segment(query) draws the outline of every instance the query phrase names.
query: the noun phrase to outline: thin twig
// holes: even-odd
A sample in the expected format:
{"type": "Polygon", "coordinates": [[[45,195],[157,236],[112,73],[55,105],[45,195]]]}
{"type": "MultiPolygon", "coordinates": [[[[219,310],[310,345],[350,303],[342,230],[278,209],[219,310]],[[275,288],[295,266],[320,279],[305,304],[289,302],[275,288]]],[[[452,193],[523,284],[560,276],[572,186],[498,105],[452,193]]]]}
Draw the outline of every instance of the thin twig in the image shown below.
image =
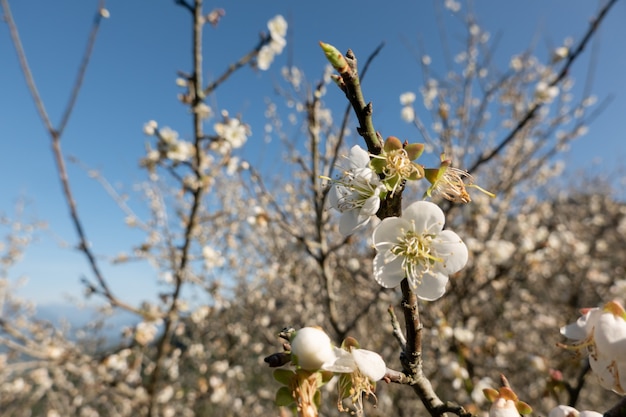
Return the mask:
{"type": "Polygon", "coordinates": [[[62,119],[59,127],[55,128],[48,115],[42,98],[39,93],[22,44],[17,27],[11,13],[7,0],[1,0],[5,20],[9,26],[13,43],[30,92],[43,124],[51,139],[52,149],[54,158],[62,188],[63,194],[69,209],[71,219],[79,239],[78,249],[84,253],[92,271],[101,288],[100,292],[107,298],[111,305],[119,307],[131,312],[141,314],[138,310],[130,305],[118,299],[112,292],[99,268],[95,255],[91,249],[79,215],[70,184],[60,142],[63,131],[72,113],[91,55],[102,16],[101,11],[105,6],[104,0],[99,1],[98,8],[89,39],[68,104],[64,110],[62,119]]]}
{"type": "Polygon", "coordinates": [[[88,40],[87,44],[74,84],[69,100],[67,104],[60,122],[56,130],[59,137],[61,136],[68,122],[79,94],[93,50],[98,31],[103,17],[101,12],[105,6],[105,0],[99,0],[98,8],[98,12],[95,17],[88,40]]]}

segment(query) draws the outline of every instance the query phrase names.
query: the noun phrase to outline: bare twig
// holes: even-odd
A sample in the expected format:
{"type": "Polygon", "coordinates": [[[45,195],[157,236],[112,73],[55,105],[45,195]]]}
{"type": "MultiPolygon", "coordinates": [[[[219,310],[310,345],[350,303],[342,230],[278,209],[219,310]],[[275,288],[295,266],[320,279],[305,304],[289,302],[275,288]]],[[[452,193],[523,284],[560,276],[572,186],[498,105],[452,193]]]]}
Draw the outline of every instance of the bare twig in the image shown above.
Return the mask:
{"type": "Polygon", "coordinates": [[[91,269],[101,289],[100,293],[113,305],[135,313],[140,314],[137,309],[117,298],[108,285],[98,265],[95,255],[91,249],[81,220],[78,211],[69,180],[60,141],[64,129],[70,117],[80,90],[93,49],[102,17],[101,11],[105,5],[104,0],[99,0],[98,6],[89,38],[69,100],[66,106],[60,124],[55,128],[47,113],[44,103],[37,89],[33,75],[27,60],[25,51],[21,42],[18,30],[9,7],[8,0],[1,0],[5,20],[9,26],[13,43],[17,53],[20,64],[32,97],[44,126],[50,137],[54,158],[65,199],[69,209],[71,219],[79,239],[78,249],[83,252],[87,259],[91,269]]]}
{"type": "MultiPolygon", "coordinates": [[[[164,360],[169,350],[174,324],[177,318],[181,293],[190,256],[191,245],[193,240],[193,231],[198,221],[198,215],[203,195],[203,187],[197,187],[192,192],[192,200],[184,235],[184,241],[180,250],[180,257],[174,273],[174,288],[167,313],[164,318],[164,330],[157,343],[157,350],[154,369],[147,384],[147,390],[150,395],[149,406],[147,416],[152,417],[157,412],[156,401],[164,360]]],[[[191,79],[194,101],[189,104],[192,109],[204,100],[201,93],[203,66],[202,62],[203,4],[202,0],[195,0],[193,6],[193,43],[192,48],[193,72],[191,79]]],[[[192,167],[194,174],[199,181],[202,177],[201,167],[202,149],[202,141],[204,137],[202,118],[197,112],[193,112],[194,145],[196,150],[194,163],[192,167]]]]}

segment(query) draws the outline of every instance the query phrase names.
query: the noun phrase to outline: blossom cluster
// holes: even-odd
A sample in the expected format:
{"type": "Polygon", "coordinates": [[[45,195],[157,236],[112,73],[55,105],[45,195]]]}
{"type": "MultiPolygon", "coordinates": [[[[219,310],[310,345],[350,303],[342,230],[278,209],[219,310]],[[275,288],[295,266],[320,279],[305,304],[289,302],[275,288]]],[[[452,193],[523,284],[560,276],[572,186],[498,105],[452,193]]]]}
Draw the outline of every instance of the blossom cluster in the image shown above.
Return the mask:
{"type": "Polygon", "coordinates": [[[623,306],[616,301],[607,302],[602,308],[583,309],[583,314],[577,321],[562,328],[561,333],[565,336],[576,341],[575,349],[585,349],[589,354],[589,361],[591,368],[602,386],[621,395],[626,395],[626,311],[623,306]]]}
{"type": "Polygon", "coordinates": [[[281,405],[289,405],[295,400],[298,409],[302,415],[318,415],[314,412],[307,412],[308,409],[316,409],[317,405],[314,400],[318,388],[330,380],[334,374],[339,374],[339,397],[338,406],[340,411],[349,411],[344,409],[342,403],[344,399],[349,399],[356,410],[358,415],[362,415],[363,405],[362,400],[364,396],[374,395],[375,382],[381,380],[387,372],[386,364],[380,355],[368,350],[359,348],[358,342],[352,338],[346,338],[340,347],[333,346],[329,336],[321,329],[317,327],[305,327],[296,331],[292,332],[290,342],[290,358],[295,370],[278,369],[275,373],[275,378],[285,385],[277,394],[277,402],[281,405]]]}
{"type": "MultiPolygon", "coordinates": [[[[467,247],[456,233],[443,229],[445,218],[443,211],[433,202],[419,201],[409,205],[402,216],[385,218],[376,227],[372,235],[373,245],[377,251],[374,261],[374,278],[383,287],[392,288],[397,286],[406,277],[411,287],[422,300],[436,300],[444,294],[449,275],[457,272],[464,267],[468,259],[467,247]]],[[[450,161],[443,158],[440,168],[426,169],[413,161],[421,155],[424,146],[420,144],[403,144],[393,136],[386,140],[382,152],[378,155],[370,155],[356,144],[351,148],[347,165],[338,179],[332,180],[329,192],[329,204],[341,213],[338,231],[347,236],[362,228],[377,214],[383,199],[400,191],[406,181],[426,178],[431,184],[424,196],[430,196],[437,193],[453,201],[470,202],[460,171],[450,167],[450,161]]]]}
{"type": "Polygon", "coordinates": [[[285,36],[286,36],[288,25],[286,21],[282,15],[278,15],[268,21],[267,26],[270,33],[270,39],[268,43],[261,47],[258,53],[256,65],[261,70],[268,70],[275,56],[281,54],[286,44],[285,36]]]}

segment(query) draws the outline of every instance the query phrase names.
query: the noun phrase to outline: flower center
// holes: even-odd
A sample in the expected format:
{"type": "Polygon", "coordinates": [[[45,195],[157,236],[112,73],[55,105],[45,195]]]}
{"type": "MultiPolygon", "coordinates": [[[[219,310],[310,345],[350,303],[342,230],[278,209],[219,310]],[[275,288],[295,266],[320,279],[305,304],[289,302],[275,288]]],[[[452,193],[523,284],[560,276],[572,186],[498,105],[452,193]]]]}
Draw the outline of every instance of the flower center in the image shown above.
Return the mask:
{"type": "Polygon", "coordinates": [[[409,178],[417,169],[415,165],[410,160],[405,149],[396,149],[386,153],[386,165],[383,170],[386,177],[398,177],[404,179],[409,178]]]}
{"type": "Polygon", "coordinates": [[[432,241],[435,235],[426,233],[419,234],[412,230],[408,230],[398,239],[398,243],[389,251],[396,257],[403,256],[403,268],[406,272],[408,278],[420,282],[422,277],[425,273],[429,272],[436,262],[441,262],[443,261],[432,253],[432,241]]]}
{"type": "Polygon", "coordinates": [[[346,171],[342,179],[333,181],[337,184],[337,190],[341,195],[338,201],[338,205],[337,209],[342,212],[363,207],[367,200],[376,194],[377,187],[361,176],[357,175],[350,171],[346,171]]]}

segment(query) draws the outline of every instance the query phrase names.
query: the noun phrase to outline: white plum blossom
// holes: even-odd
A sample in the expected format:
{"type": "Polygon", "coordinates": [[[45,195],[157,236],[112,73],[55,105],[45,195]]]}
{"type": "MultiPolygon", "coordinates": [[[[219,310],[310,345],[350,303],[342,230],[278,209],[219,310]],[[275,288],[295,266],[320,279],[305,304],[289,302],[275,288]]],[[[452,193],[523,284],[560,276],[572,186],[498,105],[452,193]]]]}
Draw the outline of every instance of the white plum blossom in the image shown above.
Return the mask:
{"type": "Polygon", "coordinates": [[[509,388],[504,386],[497,390],[486,388],[482,391],[488,399],[492,402],[489,412],[489,417],[519,417],[521,413],[523,415],[529,414],[532,412],[532,408],[527,404],[519,399],[515,393],[509,388]]]}
{"type": "Polygon", "coordinates": [[[603,308],[593,308],[583,310],[583,315],[576,322],[561,328],[561,333],[568,338],[578,341],[574,347],[586,348],[589,354],[589,360],[590,366],[602,386],[621,395],[626,395],[626,351],[626,312],[621,304],[615,301],[606,303],[603,308]]]}
{"type": "Polygon", "coordinates": [[[259,69],[264,71],[269,69],[270,66],[273,61],[275,53],[268,45],[264,45],[259,51],[257,57],[257,66],[259,69]]]}
{"type": "Polygon", "coordinates": [[[287,22],[282,15],[276,15],[275,17],[268,21],[267,26],[270,32],[271,39],[284,39],[287,33],[288,26],[287,22]]]}
{"type": "Polygon", "coordinates": [[[565,46],[563,46],[556,48],[553,52],[553,62],[557,62],[562,60],[568,57],[569,53],[569,48],[565,46]]]}
{"type": "Polygon", "coordinates": [[[413,107],[409,106],[404,106],[401,110],[401,117],[404,122],[411,123],[415,120],[415,112],[413,107]]]}
{"type": "MultiPolygon", "coordinates": [[[[226,142],[231,149],[240,148],[247,140],[247,138],[250,134],[250,130],[246,125],[242,124],[240,120],[236,118],[227,118],[224,123],[219,122],[214,125],[214,129],[217,135],[226,142]]],[[[219,148],[223,151],[226,149],[219,148]]]]}
{"type": "Polygon", "coordinates": [[[331,341],[328,335],[322,330],[316,327],[304,327],[296,332],[291,341],[291,349],[292,361],[301,368],[306,370],[313,371],[321,369],[322,365],[335,359],[335,355],[331,341]]]}
{"type": "Polygon", "coordinates": [[[144,346],[153,341],[156,336],[158,332],[159,328],[158,326],[163,322],[160,319],[156,321],[148,321],[150,322],[143,321],[137,324],[135,329],[135,333],[134,337],[136,342],[143,346],[144,346]]]}
{"type": "Polygon", "coordinates": [[[201,119],[205,119],[209,118],[212,114],[212,110],[211,109],[206,103],[202,102],[200,102],[195,106],[193,110],[201,119]]]}
{"type": "Polygon", "coordinates": [[[597,412],[593,411],[582,411],[580,412],[576,409],[570,406],[560,405],[550,410],[548,417],[602,417],[602,413],[597,412]]]}
{"type": "MultiPolygon", "coordinates": [[[[160,152],[160,156],[164,156],[169,159],[176,162],[183,162],[189,160],[195,153],[195,147],[192,143],[178,139],[178,132],[168,127],[164,127],[156,132],[159,138],[158,148],[160,152]]],[[[151,127],[156,129],[156,123],[148,122],[144,128],[144,132],[151,127]]]]}
{"type": "Polygon", "coordinates": [[[143,131],[145,135],[151,136],[155,134],[158,127],[157,121],[151,120],[144,124],[143,131]]]}
{"type": "Polygon", "coordinates": [[[323,364],[321,369],[337,373],[353,373],[358,371],[370,380],[375,381],[381,380],[384,376],[386,372],[386,365],[380,354],[365,349],[353,348],[349,351],[344,349],[335,347],[333,351],[335,355],[334,359],[323,364]]]}
{"type": "Polygon", "coordinates": [[[193,144],[184,140],[180,140],[173,143],[168,144],[166,151],[166,157],[172,161],[183,162],[189,160],[195,153],[195,148],[193,144]]]}
{"type": "Polygon", "coordinates": [[[270,39],[268,43],[261,47],[257,56],[257,67],[261,70],[268,70],[276,54],[281,54],[286,44],[285,36],[287,32],[288,24],[282,15],[277,15],[266,23],[270,33],[270,39]]]}
{"type": "Polygon", "coordinates": [[[390,217],[383,220],[373,232],[373,244],[377,251],[374,261],[374,277],[381,286],[388,288],[396,287],[406,277],[419,298],[426,300],[436,300],[444,294],[449,275],[457,272],[464,267],[468,259],[468,248],[456,233],[443,229],[445,218],[443,211],[433,202],[419,201],[408,206],[401,217],[390,217]]]}
{"type": "Polygon", "coordinates": [[[400,95],[400,102],[403,106],[407,106],[411,105],[415,102],[416,98],[416,94],[413,92],[408,91],[400,95]]]}
{"type": "Polygon", "coordinates": [[[309,371],[324,370],[336,373],[354,373],[358,371],[372,381],[377,381],[383,378],[386,372],[386,365],[383,359],[376,353],[365,349],[351,348],[349,351],[341,348],[333,347],[329,337],[322,329],[315,327],[305,327],[295,332],[291,342],[291,352],[294,363],[301,368],[309,371]]]}
{"type": "Polygon", "coordinates": [[[216,267],[220,267],[224,265],[225,260],[219,251],[216,250],[209,246],[204,246],[202,250],[202,255],[204,259],[205,267],[208,271],[216,267]]]}
{"type": "Polygon", "coordinates": [[[554,85],[549,85],[546,81],[541,81],[537,83],[535,90],[535,95],[536,99],[542,102],[548,103],[552,102],[554,98],[558,96],[559,92],[559,88],[554,85]]]}
{"type": "Polygon", "coordinates": [[[501,397],[492,403],[491,407],[489,411],[489,417],[519,417],[519,413],[517,409],[513,400],[501,397]]]}
{"type": "Polygon", "coordinates": [[[337,180],[333,180],[328,194],[330,206],[341,212],[339,227],[340,232],[345,236],[349,235],[366,225],[379,209],[381,196],[385,189],[377,174],[370,167],[370,160],[368,152],[356,145],[351,148],[348,160],[349,167],[343,172],[343,176],[337,180]]]}

